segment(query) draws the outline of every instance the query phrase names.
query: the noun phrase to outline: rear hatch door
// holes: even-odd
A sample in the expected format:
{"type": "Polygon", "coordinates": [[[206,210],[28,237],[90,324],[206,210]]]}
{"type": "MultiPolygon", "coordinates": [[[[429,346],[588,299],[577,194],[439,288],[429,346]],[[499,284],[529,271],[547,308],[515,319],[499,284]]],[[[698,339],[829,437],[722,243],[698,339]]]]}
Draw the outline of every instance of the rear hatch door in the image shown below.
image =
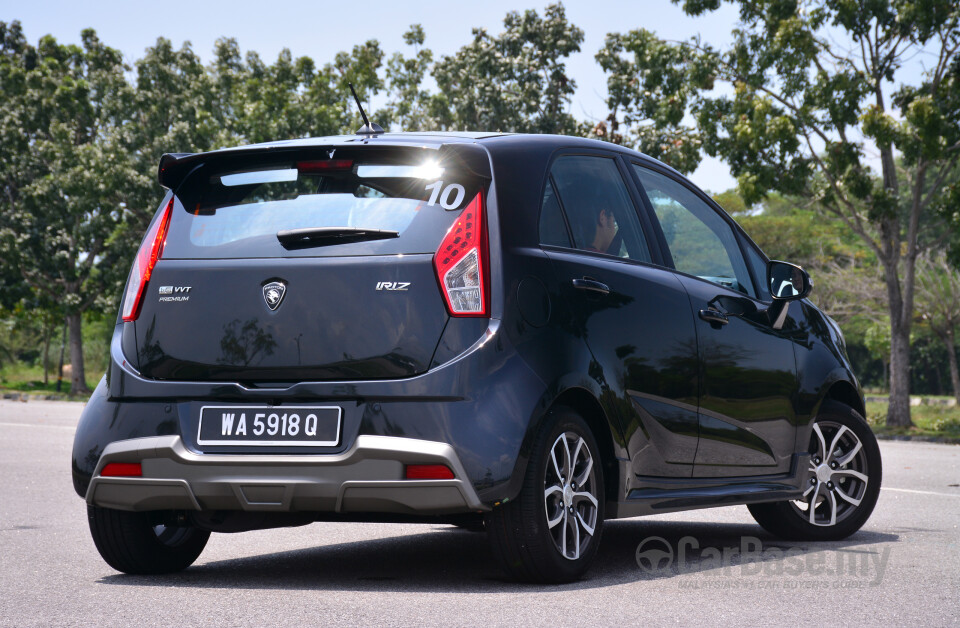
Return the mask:
{"type": "Polygon", "coordinates": [[[293,150],[251,155],[215,155],[199,163],[177,188],[165,247],[147,286],[136,326],[139,369],[145,376],[160,379],[250,382],[254,383],[409,377],[426,371],[449,316],[432,263],[435,251],[457,217],[488,184],[489,175],[454,150],[359,148],[293,150]]]}

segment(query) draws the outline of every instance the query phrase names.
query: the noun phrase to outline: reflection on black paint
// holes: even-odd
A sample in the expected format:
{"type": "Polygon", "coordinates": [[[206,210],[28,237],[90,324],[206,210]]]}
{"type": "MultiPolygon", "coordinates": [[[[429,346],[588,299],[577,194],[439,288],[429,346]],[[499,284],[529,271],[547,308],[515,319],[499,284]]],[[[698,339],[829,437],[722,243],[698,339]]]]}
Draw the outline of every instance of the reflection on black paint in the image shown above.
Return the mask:
{"type": "MultiPolygon", "coordinates": [[[[742,464],[752,462],[756,464],[775,464],[776,459],[769,445],[760,438],[748,431],[725,421],[701,414],[700,425],[700,439],[730,444],[740,449],[749,449],[763,455],[755,460],[745,460],[741,458],[732,457],[732,464],[742,464]]],[[[741,456],[745,455],[743,451],[739,451],[741,456]]]]}
{"type": "Polygon", "coordinates": [[[277,344],[272,335],[263,331],[259,326],[259,319],[253,318],[242,323],[238,318],[223,326],[223,335],[220,341],[221,355],[217,360],[217,364],[236,366],[248,366],[252,364],[258,364],[264,357],[272,355],[277,344]]]}
{"type": "Polygon", "coordinates": [[[714,327],[698,320],[701,388],[700,403],[700,435],[695,465],[695,476],[754,475],[788,470],[795,442],[793,424],[798,386],[794,345],[797,324],[789,315],[783,329],[773,329],[769,308],[746,297],[706,282],[687,277],[681,277],[695,311],[708,307],[716,309],[728,316],[728,324],[714,327]]]}
{"type": "Polygon", "coordinates": [[[142,365],[150,365],[164,358],[164,351],[161,347],[158,339],[156,339],[156,332],[157,318],[153,317],[150,322],[139,350],[139,363],[142,365]]]}

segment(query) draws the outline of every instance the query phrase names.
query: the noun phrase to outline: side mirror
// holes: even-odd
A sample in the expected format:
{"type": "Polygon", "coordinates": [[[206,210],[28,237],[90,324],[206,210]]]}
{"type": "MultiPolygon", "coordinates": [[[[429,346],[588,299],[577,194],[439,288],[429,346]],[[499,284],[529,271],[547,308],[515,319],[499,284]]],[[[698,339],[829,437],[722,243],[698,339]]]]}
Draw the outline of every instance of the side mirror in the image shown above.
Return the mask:
{"type": "Polygon", "coordinates": [[[767,280],[773,300],[790,301],[802,299],[808,296],[813,286],[811,278],[804,269],[796,265],[781,261],[769,261],[767,268],[767,280]]]}

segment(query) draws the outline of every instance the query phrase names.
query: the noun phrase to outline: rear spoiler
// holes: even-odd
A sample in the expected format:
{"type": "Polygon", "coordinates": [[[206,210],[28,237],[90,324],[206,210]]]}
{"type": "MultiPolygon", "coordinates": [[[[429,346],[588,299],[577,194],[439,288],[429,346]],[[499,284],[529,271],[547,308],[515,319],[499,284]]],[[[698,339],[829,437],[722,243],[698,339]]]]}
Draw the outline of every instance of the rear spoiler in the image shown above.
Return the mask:
{"type": "Polygon", "coordinates": [[[190,169],[188,161],[192,164],[202,154],[196,153],[167,153],[161,156],[158,171],[158,181],[161,186],[168,189],[173,190],[178,186],[190,169]]]}
{"type": "Polygon", "coordinates": [[[485,149],[474,143],[422,144],[411,142],[396,141],[358,144],[349,141],[320,145],[293,142],[283,145],[271,145],[251,146],[217,150],[203,153],[165,153],[160,160],[158,170],[158,181],[161,186],[175,192],[183,180],[197,167],[209,161],[268,153],[299,152],[306,150],[352,150],[364,145],[363,150],[379,148],[387,149],[426,150],[436,150],[454,160],[460,167],[464,167],[482,177],[490,177],[489,157],[485,149]]]}

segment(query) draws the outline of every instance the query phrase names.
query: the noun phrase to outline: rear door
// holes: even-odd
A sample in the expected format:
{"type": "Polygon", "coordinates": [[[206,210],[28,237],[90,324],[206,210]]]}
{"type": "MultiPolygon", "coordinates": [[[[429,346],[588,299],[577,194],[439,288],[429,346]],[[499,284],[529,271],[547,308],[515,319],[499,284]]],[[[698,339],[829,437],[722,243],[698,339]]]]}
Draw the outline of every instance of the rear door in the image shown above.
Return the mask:
{"type": "Polygon", "coordinates": [[[432,151],[357,148],[217,158],[216,154],[196,168],[177,189],[165,247],[151,277],[136,326],[139,366],[142,374],[156,379],[268,382],[369,379],[409,377],[426,371],[449,316],[433,264],[434,254],[448,230],[485,189],[488,179],[432,151]]]}
{"type": "Polygon", "coordinates": [[[795,442],[795,403],[798,386],[793,344],[788,331],[775,330],[770,324],[743,256],[733,226],[691,188],[675,178],[634,163],[634,170],[658,221],[678,277],[689,295],[691,312],[695,319],[700,361],[699,440],[694,473],[696,477],[723,477],[783,473],[789,470],[795,442]]]}
{"type": "Polygon", "coordinates": [[[540,228],[541,244],[552,262],[559,285],[556,292],[565,295],[571,311],[571,332],[585,340],[591,352],[590,376],[601,383],[606,412],[620,420],[635,476],[690,477],[697,446],[697,352],[695,330],[686,294],[675,274],[655,266],[646,235],[650,228],[639,220],[636,201],[625,183],[626,169],[614,155],[572,154],[558,156],[552,164],[542,201],[540,228]]]}

